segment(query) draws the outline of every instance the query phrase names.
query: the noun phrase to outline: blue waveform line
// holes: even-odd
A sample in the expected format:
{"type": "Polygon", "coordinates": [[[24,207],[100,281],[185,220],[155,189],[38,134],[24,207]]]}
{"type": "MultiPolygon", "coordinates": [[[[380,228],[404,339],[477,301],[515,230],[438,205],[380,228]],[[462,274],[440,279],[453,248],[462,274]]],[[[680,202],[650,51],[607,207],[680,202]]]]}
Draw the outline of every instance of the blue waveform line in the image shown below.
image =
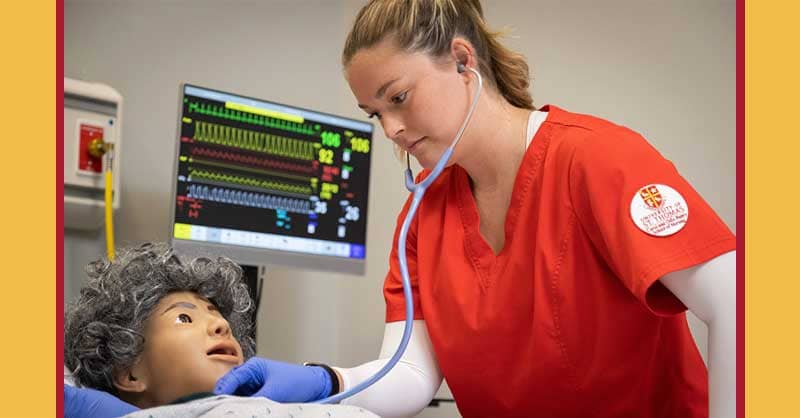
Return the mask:
{"type": "Polygon", "coordinates": [[[216,202],[264,209],[283,210],[296,213],[307,214],[311,212],[311,202],[305,200],[259,193],[250,192],[230,189],[222,187],[211,187],[203,185],[191,184],[188,187],[187,197],[216,202]]]}

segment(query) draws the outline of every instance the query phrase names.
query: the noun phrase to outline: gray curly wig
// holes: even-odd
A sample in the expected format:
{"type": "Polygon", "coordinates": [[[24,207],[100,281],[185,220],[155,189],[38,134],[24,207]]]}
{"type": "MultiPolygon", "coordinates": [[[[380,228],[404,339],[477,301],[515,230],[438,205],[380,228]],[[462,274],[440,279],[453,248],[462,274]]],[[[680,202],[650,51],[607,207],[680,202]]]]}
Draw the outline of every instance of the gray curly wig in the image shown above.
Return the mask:
{"type": "Polygon", "coordinates": [[[173,292],[190,291],[210,300],[229,323],[234,337],[240,342],[245,360],[254,355],[255,342],[252,336],[253,324],[252,313],[254,305],[242,276],[242,268],[228,258],[198,258],[182,262],[168,245],[161,243],[147,243],[138,247],[118,250],[113,261],[104,258],[91,263],[85,268],[89,278],[88,284],[82,288],[79,297],[66,307],[64,327],[64,360],[79,385],[118,394],[113,382],[114,372],[132,367],[143,350],[144,337],[142,333],[146,320],[162,298],[173,292]]]}

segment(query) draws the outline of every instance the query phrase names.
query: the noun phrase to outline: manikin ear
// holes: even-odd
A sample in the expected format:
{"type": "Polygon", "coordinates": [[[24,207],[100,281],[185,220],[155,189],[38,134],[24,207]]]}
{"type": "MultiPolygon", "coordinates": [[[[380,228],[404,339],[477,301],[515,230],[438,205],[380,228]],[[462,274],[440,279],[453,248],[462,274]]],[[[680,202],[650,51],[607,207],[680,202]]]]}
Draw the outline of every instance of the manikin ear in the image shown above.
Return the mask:
{"type": "Polygon", "coordinates": [[[139,369],[135,366],[128,369],[120,370],[114,373],[114,385],[120,392],[137,393],[144,392],[147,388],[146,380],[142,374],[138,373],[139,369]]]}
{"type": "MultiPolygon", "coordinates": [[[[477,58],[474,47],[469,41],[464,38],[456,36],[451,42],[450,54],[452,59],[456,64],[460,63],[469,68],[479,69],[477,58]]],[[[469,73],[465,72],[461,74],[464,75],[466,80],[469,80],[473,78],[469,73]]]]}

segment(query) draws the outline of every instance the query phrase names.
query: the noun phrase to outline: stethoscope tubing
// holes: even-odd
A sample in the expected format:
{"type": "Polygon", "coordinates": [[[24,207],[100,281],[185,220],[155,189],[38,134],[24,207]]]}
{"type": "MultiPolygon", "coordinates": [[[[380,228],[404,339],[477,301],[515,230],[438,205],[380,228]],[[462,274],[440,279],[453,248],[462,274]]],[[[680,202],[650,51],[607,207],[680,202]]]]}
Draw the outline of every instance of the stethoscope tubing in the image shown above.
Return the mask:
{"type": "Polygon", "coordinates": [[[411,204],[402,225],[398,239],[398,256],[402,278],[406,317],[403,335],[396,351],[387,363],[375,374],[347,391],[317,401],[314,403],[335,403],[355,395],[375,383],[389,372],[401,358],[407,347],[412,332],[414,315],[413,299],[407,262],[407,237],[410,226],[427,189],[439,176],[449,161],[456,145],[461,138],[468,124],[477,105],[482,89],[482,78],[479,72],[472,68],[466,68],[477,76],[478,86],[476,93],[466,117],[450,146],[445,151],[435,166],[430,175],[419,183],[415,183],[408,158],[405,173],[405,181],[406,187],[413,195],[411,204]]]}

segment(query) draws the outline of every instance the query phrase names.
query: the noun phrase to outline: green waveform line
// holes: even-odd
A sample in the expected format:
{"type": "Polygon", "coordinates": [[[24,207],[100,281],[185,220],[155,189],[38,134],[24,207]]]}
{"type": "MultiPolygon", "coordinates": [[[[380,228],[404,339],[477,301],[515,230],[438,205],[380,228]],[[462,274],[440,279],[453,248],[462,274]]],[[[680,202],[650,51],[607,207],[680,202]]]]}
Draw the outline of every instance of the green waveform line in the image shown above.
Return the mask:
{"type": "Polygon", "coordinates": [[[190,178],[202,179],[219,182],[236,184],[270,190],[275,190],[290,193],[308,195],[312,193],[311,187],[307,186],[294,185],[242,176],[229,175],[205,170],[190,168],[190,178]]]}
{"type": "Polygon", "coordinates": [[[195,130],[194,139],[201,142],[205,142],[275,155],[300,160],[311,161],[315,159],[315,152],[314,143],[281,136],[237,128],[201,121],[195,121],[195,130]]]}
{"type": "Polygon", "coordinates": [[[243,122],[306,135],[315,136],[319,136],[318,128],[311,124],[291,122],[281,119],[225,108],[227,107],[189,101],[188,113],[196,113],[218,117],[234,121],[243,122]]]}

